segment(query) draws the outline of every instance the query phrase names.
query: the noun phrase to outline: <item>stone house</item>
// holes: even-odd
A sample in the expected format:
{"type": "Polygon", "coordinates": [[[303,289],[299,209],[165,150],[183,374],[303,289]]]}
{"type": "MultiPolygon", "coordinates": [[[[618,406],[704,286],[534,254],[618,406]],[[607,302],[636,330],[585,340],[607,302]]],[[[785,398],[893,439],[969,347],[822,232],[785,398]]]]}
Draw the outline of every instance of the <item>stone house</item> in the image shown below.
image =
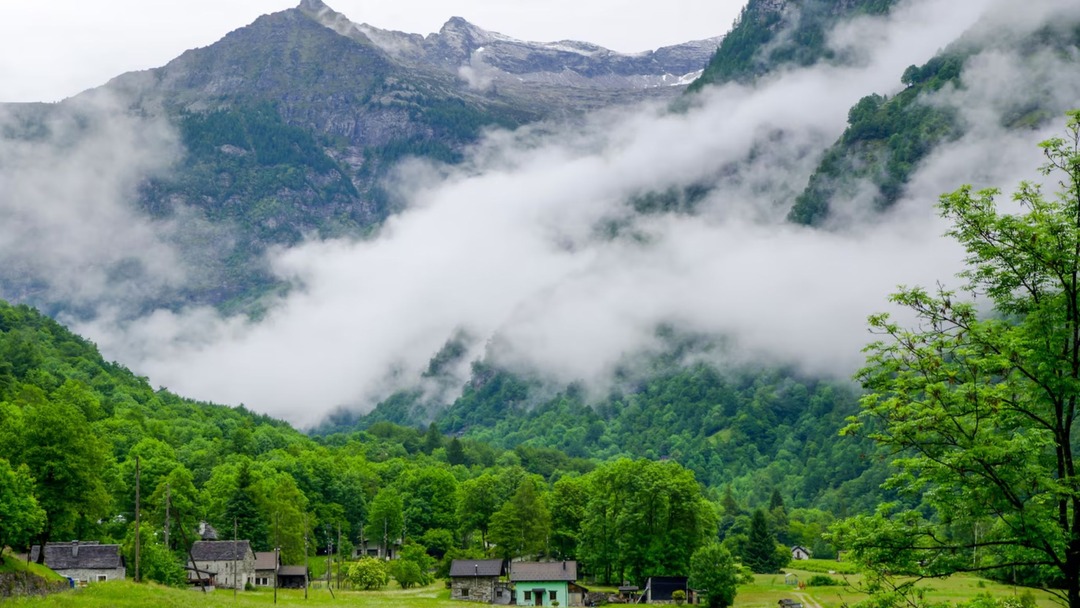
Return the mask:
{"type": "Polygon", "coordinates": [[[209,584],[216,587],[243,589],[247,583],[255,584],[255,566],[256,558],[248,540],[236,541],[197,541],[192,545],[191,554],[193,561],[188,563],[189,580],[209,579],[209,584]]]}
{"type": "Polygon", "coordinates": [[[505,563],[500,558],[490,560],[452,560],[449,576],[451,584],[451,599],[473,601],[487,603],[509,603],[510,597],[508,586],[499,579],[505,575],[505,563]]]}
{"type": "MultiPolygon", "coordinates": [[[[93,541],[73,541],[69,543],[49,543],[45,544],[44,564],[62,576],[68,577],[80,583],[100,582],[110,580],[123,580],[126,576],[126,570],[119,545],[111,544],[103,545],[93,541]]],[[[31,549],[30,560],[36,562],[40,554],[40,544],[31,549]]]]}
{"type": "Polygon", "coordinates": [[[577,561],[563,561],[561,562],[515,562],[511,564],[509,579],[514,589],[514,602],[518,605],[543,606],[551,606],[557,601],[560,606],[580,606],[584,604],[584,598],[587,590],[576,584],[577,572],[577,561]]]}
{"type": "Polygon", "coordinates": [[[253,584],[257,587],[273,587],[275,583],[275,579],[279,564],[277,556],[274,551],[267,551],[265,552],[255,552],[255,572],[253,584]]]}

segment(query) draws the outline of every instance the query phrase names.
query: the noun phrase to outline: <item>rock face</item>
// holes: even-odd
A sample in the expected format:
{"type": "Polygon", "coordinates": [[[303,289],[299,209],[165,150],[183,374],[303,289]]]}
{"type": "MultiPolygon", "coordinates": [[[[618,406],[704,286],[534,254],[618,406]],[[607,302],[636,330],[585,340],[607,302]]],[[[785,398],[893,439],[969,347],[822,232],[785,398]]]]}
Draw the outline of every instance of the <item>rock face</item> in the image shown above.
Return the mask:
{"type": "Polygon", "coordinates": [[[18,572],[6,572],[0,573],[0,599],[24,596],[41,596],[66,590],[70,586],[64,581],[50,581],[29,572],[20,571],[18,572]]]}
{"type": "Polygon", "coordinates": [[[574,41],[528,42],[485,30],[459,17],[450,18],[439,32],[426,36],[379,29],[370,25],[353,23],[318,0],[305,0],[298,9],[324,26],[352,39],[373,44],[395,60],[415,70],[452,76],[472,90],[483,92],[489,97],[503,98],[515,104],[551,110],[586,109],[647,98],[672,98],[699,74],[720,43],[719,37],[633,54],[622,54],[590,43],[574,41]],[[580,94],[585,89],[596,95],[591,99],[580,94]],[[541,93],[543,103],[537,104],[537,93],[541,93]],[[564,89],[561,95],[551,88],[564,89]]]}

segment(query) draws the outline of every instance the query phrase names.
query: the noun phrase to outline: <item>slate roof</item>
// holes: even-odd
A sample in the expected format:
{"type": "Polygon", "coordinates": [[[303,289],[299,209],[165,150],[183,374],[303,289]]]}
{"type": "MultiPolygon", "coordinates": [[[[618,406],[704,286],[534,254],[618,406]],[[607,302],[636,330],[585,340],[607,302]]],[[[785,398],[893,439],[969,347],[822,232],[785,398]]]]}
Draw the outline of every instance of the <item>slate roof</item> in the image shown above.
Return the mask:
{"type": "MultiPolygon", "coordinates": [[[[47,543],[45,547],[45,565],[54,570],[83,569],[115,569],[123,566],[119,545],[102,545],[93,540],[89,542],[54,543],[47,543]]],[[[31,561],[36,561],[40,553],[40,544],[32,548],[30,557],[31,561]]]]}
{"type": "Polygon", "coordinates": [[[566,581],[575,581],[577,577],[577,561],[564,561],[562,562],[515,562],[511,563],[510,581],[515,582],[566,581]]]}
{"type": "Polygon", "coordinates": [[[237,541],[196,541],[191,547],[191,556],[196,561],[221,561],[242,560],[249,554],[253,554],[248,540],[239,540],[237,541]]]}
{"type": "Polygon", "coordinates": [[[493,560],[453,560],[451,565],[449,577],[472,577],[476,576],[489,577],[497,577],[502,575],[505,571],[503,560],[499,559],[493,560]]]}
{"type": "Polygon", "coordinates": [[[265,552],[255,552],[255,570],[275,570],[277,565],[275,557],[275,552],[271,551],[265,552]]]}
{"type": "Polygon", "coordinates": [[[278,576],[307,576],[307,568],[303,566],[281,566],[278,571],[278,576]]]}

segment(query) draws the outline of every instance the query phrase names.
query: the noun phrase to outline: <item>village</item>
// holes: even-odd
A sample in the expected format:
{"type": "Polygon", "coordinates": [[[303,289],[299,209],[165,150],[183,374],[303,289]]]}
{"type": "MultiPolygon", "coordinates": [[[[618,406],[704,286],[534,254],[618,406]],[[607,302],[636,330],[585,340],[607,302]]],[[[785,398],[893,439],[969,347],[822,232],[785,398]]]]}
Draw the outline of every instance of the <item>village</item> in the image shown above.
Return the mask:
{"type": "MultiPolygon", "coordinates": [[[[539,606],[592,606],[615,603],[656,604],[704,604],[701,594],[691,586],[689,576],[651,576],[636,584],[628,580],[614,589],[590,590],[579,577],[578,562],[573,560],[535,561],[492,559],[453,559],[445,583],[451,600],[498,605],[539,606]]],[[[306,590],[311,587],[332,588],[333,582],[327,569],[327,579],[313,580],[310,566],[282,564],[279,551],[254,551],[249,540],[218,540],[216,531],[206,523],[199,527],[202,538],[191,545],[186,566],[187,585],[192,591],[208,593],[218,590],[252,591],[274,589],[306,590]]],[[[15,555],[19,559],[43,564],[68,581],[73,588],[129,579],[135,576],[124,559],[120,545],[78,540],[46,543],[42,557],[40,545],[34,546],[29,554],[15,555]]],[[[393,542],[384,546],[366,542],[351,549],[351,560],[366,558],[389,562],[400,558],[401,542],[393,542]]],[[[796,546],[791,548],[792,560],[808,560],[811,556],[807,548],[796,546]]],[[[779,601],[780,608],[802,608],[802,604],[792,598],[779,601]]],[[[796,575],[787,574],[784,582],[792,587],[805,588],[796,575]]],[[[348,565],[337,563],[338,572],[348,565]]],[[[343,588],[339,576],[337,586],[343,588]]]]}

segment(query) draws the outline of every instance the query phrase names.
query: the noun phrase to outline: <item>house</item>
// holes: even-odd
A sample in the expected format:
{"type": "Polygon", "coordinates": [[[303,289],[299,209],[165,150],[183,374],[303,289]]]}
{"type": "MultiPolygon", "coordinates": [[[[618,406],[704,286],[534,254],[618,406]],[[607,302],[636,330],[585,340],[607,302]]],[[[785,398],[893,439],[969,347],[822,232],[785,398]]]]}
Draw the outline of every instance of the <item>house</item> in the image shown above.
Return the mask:
{"type": "Polygon", "coordinates": [[[255,552],[255,572],[253,584],[257,587],[273,587],[275,583],[275,576],[280,565],[277,553],[271,550],[266,552],[255,552]]]}
{"type": "MultiPolygon", "coordinates": [[[[126,570],[119,545],[113,544],[102,545],[94,541],[73,541],[69,543],[59,542],[45,544],[44,564],[59,574],[81,583],[98,582],[110,580],[121,580],[126,578],[126,570]]],[[[36,562],[40,556],[41,548],[39,544],[31,549],[30,561],[36,562]]]]}
{"type": "Polygon", "coordinates": [[[307,586],[309,579],[309,574],[308,569],[304,566],[297,566],[288,565],[284,566],[280,566],[278,570],[278,586],[281,588],[302,589],[307,586]]]}
{"type": "Polygon", "coordinates": [[[491,560],[452,560],[449,576],[451,583],[451,599],[473,601],[488,603],[509,603],[511,594],[507,584],[501,582],[500,578],[504,576],[506,572],[504,560],[499,559],[491,560]]]}
{"type": "Polygon", "coordinates": [[[402,544],[400,540],[391,541],[384,551],[382,543],[368,540],[365,540],[354,547],[352,553],[352,559],[358,559],[361,557],[380,557],[387,560],[396,559],[401,548],[402,544]]]}
{"type": "Polygon", "coordinates": [[[577,561],[563,561],[561,562],[515,562],[511,564],[509,579],[514,588],[514,603],[519,605],[550,606],[557,601],[560,606],[583,606],[586,589],[576,584],[577,574],[577,561]]]}
{"type": "Polygon", "coordinates": [[[210,585],[217,587],[243,589],[247,583],[255,584],[255,555],[248,540],[237,541],[196,541],[191,548],[191,557],[193,561],[188,563],[189,580],[207,579],[210,585]]]}
{"type": "Polygon", "coordinates": [[[791,548],[791,556],[792,560],[806,560],[811,558],[811,552],[804,547],[800,546],[795,546],[791,548]]]}
{"type": "Polygon", "coordinates": [[[680,590],[685,593],[685,602],[691,604],[696,603],[694,591],[688,587],[688,577],[682,576],[654,576],[647,579],[642,595],[646,603],[674,603],[673,595],[675,591],[680,590]]]}

